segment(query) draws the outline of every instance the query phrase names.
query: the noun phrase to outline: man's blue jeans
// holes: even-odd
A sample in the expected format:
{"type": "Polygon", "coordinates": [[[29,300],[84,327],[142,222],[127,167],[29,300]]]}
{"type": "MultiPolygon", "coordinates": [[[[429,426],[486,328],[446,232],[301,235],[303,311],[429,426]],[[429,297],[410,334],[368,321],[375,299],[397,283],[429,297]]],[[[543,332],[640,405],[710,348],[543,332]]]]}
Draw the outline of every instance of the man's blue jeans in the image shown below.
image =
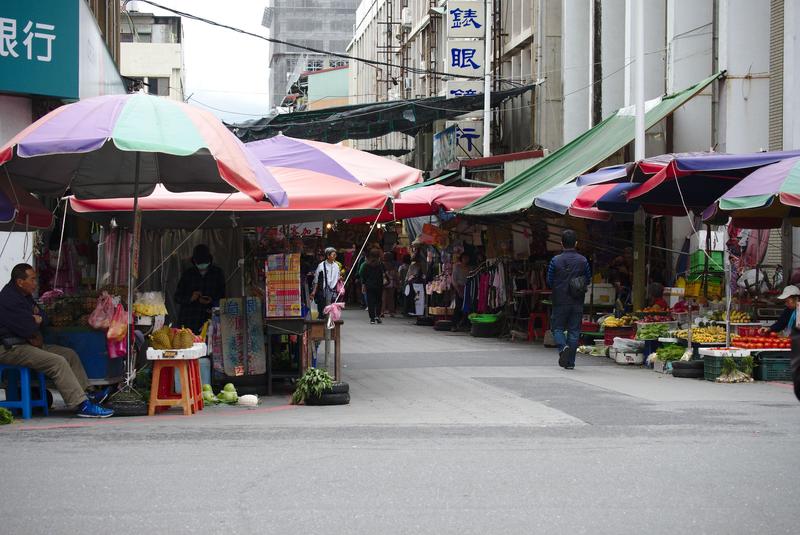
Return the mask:
{"type": "Polygon", "coordinates": [[[583,311],[583,305],[556,305],[552,307],[551,324],[551,328],[554,339],[560,352],[567,344],[570,348],[568,359],[568,366],[575,366],[575,358],[579,340],[583,311]],[[567,333],[565,338],[565,330],[567,333]]]}

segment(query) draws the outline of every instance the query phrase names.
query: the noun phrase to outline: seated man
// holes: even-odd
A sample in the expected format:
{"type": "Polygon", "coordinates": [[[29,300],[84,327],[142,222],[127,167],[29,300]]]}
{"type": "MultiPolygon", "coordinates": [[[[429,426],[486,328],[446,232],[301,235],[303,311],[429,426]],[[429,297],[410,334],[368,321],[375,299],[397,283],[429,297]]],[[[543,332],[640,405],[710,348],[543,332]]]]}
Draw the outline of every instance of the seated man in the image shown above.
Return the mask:
{"type": "Polygon", "coordinates": [[[54,381],[67,406],[77,410],[77,416],[89,418],[105,418],[113,415],[113,411],[99,405],[108,394],[108,389],[103,390],[87,395],[88,380],[87,375],[78,356],[72,349],[53,345],[44,345],[40,330],[44,317],[32,297],[37,287],[37,276],[31,265],[19,264],[13,268],[10,281],[0,292],[0,364],[23,366],[41,372],[54,381]]]}

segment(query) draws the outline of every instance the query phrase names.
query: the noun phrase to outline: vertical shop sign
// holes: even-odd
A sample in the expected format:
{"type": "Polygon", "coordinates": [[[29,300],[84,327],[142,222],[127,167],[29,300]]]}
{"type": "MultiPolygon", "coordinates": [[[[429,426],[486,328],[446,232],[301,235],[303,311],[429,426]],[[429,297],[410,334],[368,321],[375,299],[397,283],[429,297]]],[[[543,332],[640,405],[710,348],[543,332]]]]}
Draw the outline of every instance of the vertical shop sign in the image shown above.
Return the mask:
{"type": "Polygon", "coordinates": [[[449,0],[447,4],[446,22],[447,26],[447,38],[483,38],[485,34],[485,11],[483,2],[475,0],[449,0]]]}
{"type": "Polygon", "coordinates": [[[442,169],[457,159],[457,136],[456,132],[457,128],[454,124],[433,135],[433,169],[442,169]]]}
{"type": "Polygon", "coordinates": [[[445,82],[446,99],[468,96],[475,96],[484,93],[484,83],[480,81],[469,81],[451,80],[445,82]]]}
{"type": "Polygon", "coordinates": [[[458,159],[478,158],[482,157],[483,135],[483,121],[458,121],[456,122],[448,122],[447,126],[454,125],[456,128],[456,138],[457,144],[456,155],[458,159]]]}

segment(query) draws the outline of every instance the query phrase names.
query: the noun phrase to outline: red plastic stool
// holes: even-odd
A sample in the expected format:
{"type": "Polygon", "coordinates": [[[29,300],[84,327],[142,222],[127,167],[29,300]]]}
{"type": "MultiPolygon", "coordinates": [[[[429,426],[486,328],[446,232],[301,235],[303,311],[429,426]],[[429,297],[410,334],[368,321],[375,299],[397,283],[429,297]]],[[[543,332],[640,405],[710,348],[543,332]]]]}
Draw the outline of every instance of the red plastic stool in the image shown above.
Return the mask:
{"type": "Polygon", "coordinates": [[[549,330],[549,315],[545,312],[534,312],[529,314],[528,327],[527,325],[528,335],[527,340],[532,341],[540,338],[544,338],[544,333],[549,330]],[[541,327],[541,336],[537,331],[535,324],[537,319],[539,320],[541,327]]]}
{"type": "Polygon", "coordinates": [[[198,397],[201,398],[199,382],[199,363],[195,360],[163,359],[165,360],[154,360],[151,389],[151,393],[148,414],[151,416],[162,407],[166,408],[178,405],[183,408],[183,414],[187,416],[197,412],[202,406],[202,399],[198,404],[198,397]],[[181,394],[175,394],[173,385],[174,383],[173,374],[176,370],[180,375],[181,394]],[[168,381],[164,382],[168,377],[168,381]]]}

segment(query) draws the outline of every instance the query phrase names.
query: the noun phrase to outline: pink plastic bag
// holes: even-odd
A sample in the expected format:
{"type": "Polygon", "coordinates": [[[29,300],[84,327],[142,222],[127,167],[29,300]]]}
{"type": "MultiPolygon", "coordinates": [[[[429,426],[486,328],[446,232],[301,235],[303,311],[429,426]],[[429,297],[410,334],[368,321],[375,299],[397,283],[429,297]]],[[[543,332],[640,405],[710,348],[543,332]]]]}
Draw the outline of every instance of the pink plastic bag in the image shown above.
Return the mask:
{"type": "Polygon", "coordinates": [[[119,358],[127,356],[127,346],[126,341],[124,338],[123,340],[115,341],[107,340],[107,350],[110,359],[119,358]]]}
{"type": "Polygon", "coordinates": [[[112,341],[118,341],[123,340],[126,338],[128,326],[127,323],[127,313],[122,304],[118,304],[115,309],[107,332],[107,340],[112,341]]]}
{"type": "Polygon", "coordinates": [[[112,298],[107,292],[103,292],[98,299],[96,307],[89,317],[88,322],[91,327],[97,329],[108,329],[112,318],[114,314],[114,308],[112,298]]]}

